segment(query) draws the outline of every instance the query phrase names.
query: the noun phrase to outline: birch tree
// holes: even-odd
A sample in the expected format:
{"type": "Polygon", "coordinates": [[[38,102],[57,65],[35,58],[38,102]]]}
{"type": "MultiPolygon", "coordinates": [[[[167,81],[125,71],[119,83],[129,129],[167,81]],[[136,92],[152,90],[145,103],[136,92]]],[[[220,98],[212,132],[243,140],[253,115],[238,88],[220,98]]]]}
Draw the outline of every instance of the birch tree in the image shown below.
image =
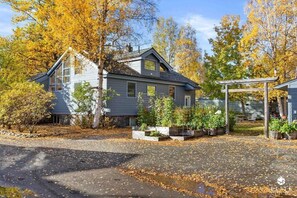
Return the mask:
{"type": "Polygon", "coordinates": [[[197,37],[196,39],[197,34],[196,30],[189,25],[189,24],[186,25],[181,27],[179,31],[179,35],[177,40],[176,43],[176,48],[175,61],[174,63],[177,68],[178,71],[182,74],[195,82],[200,83],[203,81],[204,73],[201,62],[201,53],[199,49],[198,50],[197,37]]]}
{"type": "MultiPolygon", "coordinates": [[[[247,22],[242,41],[244,47],[243,50],[243,55],[245,56],[246,64],[251,70],[255,77],[270,77],[275,75],[279,76],[279,84],[295,77],[296,77],[296,65],[297,57],[296,53],[297,17],[297,0],[250,0],[247,5],[246,12],[247,10],[247,22]]],[[[281,102],[281,98],[285,93],[278,91],[272,91],[270,95],[272,97],[276,97],[278,102],[279,110],[281,116],[284,116],[283,106],[281,102]]],[[[272,83],[271,86],[275,86],[272,83]]]]}
{"type": "Polygon", "coordinates": [[[70,0],[55,0],[55,5],[54,10],[49,13],[48,27],[55,38],[58,38],[63,44],[63,46],[71,46],[78,52],[86,54],[88,58],[98,65],[98,90],[96,104],[96,109],[94,119],[93,128],[98,128],[103,107],[103,69],[108,66],[107,63],[107,55],[111,52],[107,46],[110,43],[114,43],[131,36],[136,32],[133,28],[138,24],[148,24],[154,21],[155,5],[152,0],[70,0]]]}
{"type": "Polygon", "coordinates": [[[162,17],[159,17],[157,21],[156,28],[153,35],[153,46],[165,59],[169,64],[173,64],[175,59],[176,49],[176,42],[178,38],[179,30],[178,24],[174,21],[172,17],[166,19],[162,17]]]}

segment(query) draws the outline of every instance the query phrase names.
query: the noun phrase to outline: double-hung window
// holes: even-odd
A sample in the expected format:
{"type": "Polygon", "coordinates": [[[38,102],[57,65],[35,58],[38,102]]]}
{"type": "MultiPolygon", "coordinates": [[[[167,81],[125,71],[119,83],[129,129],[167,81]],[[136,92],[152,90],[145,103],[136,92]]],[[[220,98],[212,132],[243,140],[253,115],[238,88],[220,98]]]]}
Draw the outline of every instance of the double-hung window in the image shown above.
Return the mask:
{"type": "Polygon", "coordinates": [[[128,82],[127,85],[127,96],[130,97],[136,97],[136,83],[132,82],[128,82]]]}
{"type": "Polygon", "coordinates": [[[169,96],[173,98],[174,99],[175,99],[176,89],[175,91],[175,86],[169,86],[169,96]]]}
{"type": "Polygon", "coordinates": [[[148,85],[147,86],[147,96],[154,97],[152,96],[156,96],[156,86],[148,85]]]}

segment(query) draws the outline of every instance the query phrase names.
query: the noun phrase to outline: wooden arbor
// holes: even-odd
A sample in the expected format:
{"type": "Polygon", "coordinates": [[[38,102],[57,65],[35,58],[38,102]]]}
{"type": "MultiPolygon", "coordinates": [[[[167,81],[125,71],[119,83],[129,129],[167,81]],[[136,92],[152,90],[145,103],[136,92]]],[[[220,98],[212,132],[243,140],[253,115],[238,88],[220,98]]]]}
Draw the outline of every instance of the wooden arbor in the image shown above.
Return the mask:
{"type": "Polygon", "coordinates": [[[247,92],[260,91],[264,91],[264,133],[267,139],[269,136],[269,116],[268,95],[268,83],[270,82],[274,82],[278,80],[278,77],[275,77],[271,78],[266,78],[250,79],[230,80],[222,81],[218,81],[218,84],[224,85],[226,89],[221,91],[226,93],[225,94],[225,109],[226,115],[225,113],[226,119],[226,131],[227,135],[230,131],[229,124],[229,93],[240,92],[247,92]],[[236,89],[229,89],[228,85],[241,84],[259,84],[257,83],[262,83],[264,84],[264,88],[256,88],[236,89]]]}

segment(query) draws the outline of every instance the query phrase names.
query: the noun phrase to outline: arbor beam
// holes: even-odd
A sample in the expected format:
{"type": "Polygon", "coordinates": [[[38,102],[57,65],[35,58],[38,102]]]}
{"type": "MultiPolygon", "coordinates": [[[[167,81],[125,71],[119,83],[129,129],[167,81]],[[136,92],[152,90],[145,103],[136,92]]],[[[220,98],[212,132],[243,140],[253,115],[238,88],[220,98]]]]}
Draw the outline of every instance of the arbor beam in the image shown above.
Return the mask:
{"type": "Polygon", "coordinates": [[[225,96],[225,114],[226,130],[226,134],[229,134],[230,132],[229,116],[229,98],[228,85],[225,85],[225,91],[226,89],[225,96]]]}
{"type": "MultiPolygon", "coordinates": [[[[251,92],[264,91],[264,88],[245,88],[243,89],[230,89],[228,90],[230,94],[231,93],[244,92],[251,92]]],[[[227,92],[225,91],[227,90],[222,90],[223,93],[227,92]]],[[[269,90],[271,90],[270,88],[269,90]]]]}
{"type": "Polygon", "coordinates": [[[217,83],[222,85],[226,85],[241,84],[248,84],[263,83],[274,82],[278,80],[278,77],[273,77],[271,78],[266,78],[250,79],[246,79],[232,80],[218,81],[217,83]]]}
{"type": "Polygon", "coordinates": [[[268,84],[266,81],[264,84],[264,133],[266,138],[269,138],[269,112],[268,97],[268,84]]]}

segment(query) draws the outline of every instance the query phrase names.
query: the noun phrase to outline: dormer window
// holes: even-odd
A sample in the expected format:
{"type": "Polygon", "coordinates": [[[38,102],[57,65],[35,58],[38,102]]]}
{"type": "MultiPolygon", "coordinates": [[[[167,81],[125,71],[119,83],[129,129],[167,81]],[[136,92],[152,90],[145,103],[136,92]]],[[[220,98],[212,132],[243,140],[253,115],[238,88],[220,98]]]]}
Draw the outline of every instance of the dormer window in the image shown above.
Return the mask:
{"type": "Polygon", "coordinates": [[[148,70],[155,71],[156,69],[156,62],[151,60],[145,60],[145,69],[148,70]]]}

